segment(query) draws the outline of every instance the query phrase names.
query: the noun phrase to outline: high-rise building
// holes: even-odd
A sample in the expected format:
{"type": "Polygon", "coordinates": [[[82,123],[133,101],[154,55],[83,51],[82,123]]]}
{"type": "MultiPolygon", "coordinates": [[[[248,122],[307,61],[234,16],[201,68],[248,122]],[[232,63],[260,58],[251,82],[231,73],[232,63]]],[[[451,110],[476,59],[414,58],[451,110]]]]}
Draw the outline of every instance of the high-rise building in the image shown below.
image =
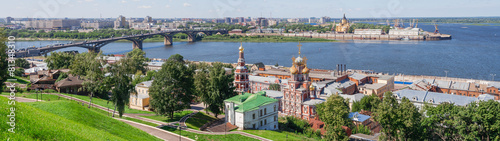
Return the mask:
{"type": "Polygon", "coordinates": [[[125,28],[127,24],[126,18],[124,16],[120,15],[114,22],[114,28],[125,28]]]}
{"type": "Polygon", "coordinates": [[[8,24],[9,24],[15,19],[11,17],[6,17],[5,23],[6,22],[8,24]]]}
{"type": "Polygon", "coordinates": [[[236,89],[234,90],[240,94],[242,94],[245,92],[249,92],[249,86],[248,69],[245,65],[244,53],[244,49],[242,45],[242,43],[239,48],[239,57],[237,66],[234,74],[235,74],[234,84],[236,89]]]}
{"type": "Polygon", "coordinates": [[[148,16],[145,17],[143,22],[146,23],[152,23],[153,22],[152,17],[148,16]]]}
{"type": "Polygon", "coordinates": [[[321,17],[319,21],[319,23],[323,24],[327,22],[330,22],[331,20],[331,18],[326,16],[322,17],[321,17]]]}
{"type": "Polygon", "coordinates": [[[225,19],[224,23],[229,24],[231,23],[231,18],[229,17],[225,17],[225,19]]]}

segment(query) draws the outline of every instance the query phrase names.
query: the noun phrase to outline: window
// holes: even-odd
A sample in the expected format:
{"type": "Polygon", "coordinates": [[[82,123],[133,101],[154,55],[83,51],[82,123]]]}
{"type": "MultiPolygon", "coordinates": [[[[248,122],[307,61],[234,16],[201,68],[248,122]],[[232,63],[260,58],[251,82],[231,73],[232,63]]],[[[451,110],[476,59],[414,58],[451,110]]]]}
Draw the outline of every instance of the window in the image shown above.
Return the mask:
{"type": "Polygon", "coordinates": [[[264,120],[264,125],[267,125],[267,119],[264,120]]]}
{"type": "Polygon", "coordinates": [[[262,110],[261,108],[259,116],[260,116],[264,115],[262,114],[262,110]]]}
{"type": "Polygon", "coordinates": [[[255,119],[255,113],[252,115],[253,119],[255,119]]]}
{"type": "Polygon", "coordinates": [[[255,123],[254,125],[253,123],[253,129],[257,128],[256,127],[255,123]]]}
{"type": "Polygon", "coordinates": [[[263,125],[261,120],[260,122],[260,126],[262,126],[263,125]]]}
{"type": "Polygon", "coordinates": [[[267,108],[265,108],[264,111],[264,115],[267,115],[267,108]]]}
{"type": "Polygon", "coordinates": [[[276,112],[276,105],[274,105],[274,112],[276,112]]]}
{"type": "Polygon", "coordinates": [[[274,125],[274,129],[276,129],[276,125],[274,125]]]}
{"type": "Polygon", "coordinates": [[[274,118],[274,121],[277,121],[278,117],[276,115],[274,118]]]}

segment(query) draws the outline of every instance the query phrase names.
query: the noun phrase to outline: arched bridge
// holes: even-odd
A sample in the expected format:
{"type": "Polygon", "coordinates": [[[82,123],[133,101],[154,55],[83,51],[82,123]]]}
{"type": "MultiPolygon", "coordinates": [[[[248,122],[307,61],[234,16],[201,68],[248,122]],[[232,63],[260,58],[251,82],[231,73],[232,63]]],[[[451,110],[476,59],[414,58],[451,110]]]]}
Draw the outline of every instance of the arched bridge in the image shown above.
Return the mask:
{"type": "Polygon", "coordinates": [[[188,42],[194,42],[196,38],[197,34],[202,33],[206,35],[221,34],[228,34],[228,30],[222,29],[220,30],[189,30],[167,31],[158,31],[151,33],[131,35],[127,36],[117,37],[87,41],[63,44],[52,45],[43,47],[29,49],[21,50],[16,51],[16,57],[25,57],[35,55],[43,55],[56,50],[64,48],[73,47],[80,47],[88,49],[90,51],[99,51],[104,46],[112,42],[120,40],[130,40],[133,44],[133,49],[137,48],[141,49],[143,48],[142,44],[145,39],[150,38],[156,35],[160,35],[164,37],[164,44],[168,46],[168,45],[172,45],[173,41],[173,35],[180,33],[184,33],[188,35],[188,42]]]}

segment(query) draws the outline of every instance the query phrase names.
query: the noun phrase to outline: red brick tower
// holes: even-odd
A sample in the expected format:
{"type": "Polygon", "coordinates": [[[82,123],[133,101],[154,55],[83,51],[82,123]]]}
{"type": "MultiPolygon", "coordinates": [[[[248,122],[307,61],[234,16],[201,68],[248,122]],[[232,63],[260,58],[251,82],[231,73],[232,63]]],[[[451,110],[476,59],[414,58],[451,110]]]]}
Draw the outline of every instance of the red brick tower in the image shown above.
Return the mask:
{"type": "Polygon", "coordinates": [[[241,44],[239,48],[239,57],[237,66],[235,71],[235,75],[234,84],[236,88],[235,91],[239,93],[237,94],[241,94],[245,92],[249,92],[249,86],[248,69],[245,65],[244,53],[243,51],[244,49],[241,42],[241,44]]]}

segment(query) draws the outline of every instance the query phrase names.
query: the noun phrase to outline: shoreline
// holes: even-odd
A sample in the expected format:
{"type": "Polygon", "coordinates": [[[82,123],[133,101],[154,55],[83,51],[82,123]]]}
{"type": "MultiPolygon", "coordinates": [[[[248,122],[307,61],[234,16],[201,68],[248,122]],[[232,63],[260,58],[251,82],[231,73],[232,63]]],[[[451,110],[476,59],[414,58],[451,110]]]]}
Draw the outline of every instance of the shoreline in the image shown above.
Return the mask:
{"type": "MultiPolygon", "coordinates": [[[[289,42],[298,42],[299,40],[295,41],[287,40],[281,40],[275,41],[263,40],[261,41],[257,39],[255,40],[213,40],[209,39],[203,40],[204,39],[195,42],[241,42],[239,41],[246,42],[254,42],[259,43],[268,42],[272,43],[289,42]]],[[[29,38],[17,38],[16,41],[86,41],[83,39],[68,39],[50,38],[35,38],[37,39],[29,38]]],[[[326,39],[324,40],[300,40],[301,43],[302,42],[341,42],[338,40],[334,40],[326,39]]],[[[151,38],[147,39],[142,42],[164,42],[163,39],[151,38]]],[[[189,40],[185,39],[175,39],[172,41],[177,42],[186,42],[189,40]]],[[[121,40],[117,41],[114,42],[130,42],[132,41],[124,40],[121,40]]]]}

